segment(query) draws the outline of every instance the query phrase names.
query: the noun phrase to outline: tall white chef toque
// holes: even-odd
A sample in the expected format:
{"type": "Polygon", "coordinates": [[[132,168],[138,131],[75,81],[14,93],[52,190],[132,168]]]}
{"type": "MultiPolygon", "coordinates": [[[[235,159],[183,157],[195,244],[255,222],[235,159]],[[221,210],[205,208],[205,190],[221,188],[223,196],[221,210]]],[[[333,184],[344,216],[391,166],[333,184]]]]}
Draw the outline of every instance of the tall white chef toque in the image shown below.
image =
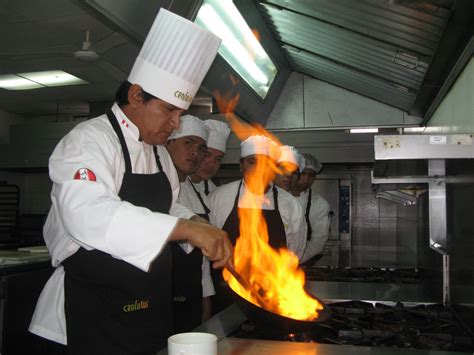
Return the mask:
{"type": "Polygon", "coordinates": [[[322,170],[323,166],[322,165],[315,157],[308,153],[303,154],[303,156],[305,159],[305,168],[310,169],[311,169],[317,173],[318,173],[322,170]]]}
{"type": "Polygon", "coordinates": [[[226,152],[227,139],[231,131],[227,123],[217,120],[209,119],[204,121],[204,123],[209,130],[209,137],[207,141],[207,147],[210,148],[216,149],[224,153],[226,152]]]}
{"type": "Polygon", "coordinates": [[[139,85],[148,93],[173,105],[186,110],[190,105],[217,53],[221,39],[213,34],[194,23],[162,8],[159,12],[149,32],[128,78],[130,83],[139,85]]]}
{"type": "Polygon", "coordinates": [[[303,156],[297,151],[297,149],[292,146],[284,145],[286,146],[280,146],[280,158],[278,159],[278,163],[287,162],[291,163],[297,166],[300,173],[302,172],[305,166],[305,160],[303,156]]]}
{"type": "Polygon", "coordinates": [[[178,130],[174,130],[167,140],[175,139],[188,136],[196,136],[201,138],[205,141],[207,141],[209,136],[209,131],[208,129],[202,120],[194,116],[190,115],[185,115],[180,117],[180,126],[178,130]]]}
{"type": "Polygon", "coordinates": [[[267,137],[262,135],[254,135],[249,137],[241,143],[241,157],[244,158],[251,155],[260,154],[265,155],[277,161],[280,155],[280,150],[278,145],[274,141],[267,137]]]}

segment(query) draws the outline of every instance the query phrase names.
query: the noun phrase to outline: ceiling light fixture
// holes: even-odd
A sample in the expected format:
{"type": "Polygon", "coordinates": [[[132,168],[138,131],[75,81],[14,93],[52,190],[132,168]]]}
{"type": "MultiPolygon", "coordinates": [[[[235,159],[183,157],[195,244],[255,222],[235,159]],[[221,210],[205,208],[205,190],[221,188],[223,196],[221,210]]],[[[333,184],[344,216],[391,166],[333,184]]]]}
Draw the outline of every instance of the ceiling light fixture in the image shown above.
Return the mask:
{"type": "Polygon", "coordinates": [[[70,85],[89,84],[86,81],[60,70],[50,71],[34,72],[0,75],[0,88],[8,90],[28,90],[49,87],[66,86],[70,85]]]}
{"type": "Polygon", "coordinates": [[[222,38],[222,44],[219,49],[219,54],[260,97],[265,98],[278,70],[262,46],[258,39],[258,34],[253,32],[250,28],[234,3],[230,0],[203,0],[203,4],[200,9],[195,21],[200,26],[208,30],[222,38]]]}
{"type": "Polygon", "coordinates": [[[350,131],[350,133],[378,133],[378,128],[351,128],[350,131]]]}

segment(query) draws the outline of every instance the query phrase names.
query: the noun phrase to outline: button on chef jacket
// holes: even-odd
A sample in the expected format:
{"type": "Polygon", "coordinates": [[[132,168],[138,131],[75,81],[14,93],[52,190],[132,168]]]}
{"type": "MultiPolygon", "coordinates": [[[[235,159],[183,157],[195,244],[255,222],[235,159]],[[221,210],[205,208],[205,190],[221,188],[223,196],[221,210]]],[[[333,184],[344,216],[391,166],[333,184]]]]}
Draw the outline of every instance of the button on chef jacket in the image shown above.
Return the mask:
{"type": "MultiPolygon", "coordinates": [[[[192,182],[191,184],[188,177],[181,185],[180,192],[178,198],[178,202],[182,205],[186,206],[196,214],[205,214],[206,212],[196,193],[193,189],[192,182]]],[[[203,257],[202,270],[202,289],[203,293],[202,297],[208,297],[214,295],[215,291],[210,273],[210,269],[209,260],[205,257],[203,257]]],[[[193,184],[200,193],[204,203],[209,207],[209,202],[208,198],[204,193],[199,191],[196,186],[198,184],[193,184]]]]}
{"type": "MultiPolygon", "coordinates": [[[[170,156],[164,147],[158,146],[157,149],[163,169],[169,180],[172,191],[172,203],[169,214],[157,213],[121,200],[118,195],[125,170],[125,164],[119,140],[105,114],[99,117],[77,125],[71,132],[60,141],[49,160],[49,172],[53,185],[51,194],[52,204],[43,232],[55,271],[46,284],[39,298],[29,329],[32,333],[63,344],[67,344],[64,304],[64,270],[60,263],[82,247],[88,250],[96,249],[109,254],[146,272],[153,261],[166,243],[179,217],[187,219],[194,215],[190,210],[176,202],[180,189],[178,177],[170,156]],[[77,171],[84,168],[88,169],[96,176],[96,181],[75,180],[74,176],[77,171]]],[[[133,173],[152,174],[158,171],[152,146],[139,140],[139,130],[126,116],[116,103],[111,108],[120,125],[129,150],[133,173]]]]}
{"type": "MultiPolygon", "coordinates": [[[[302,263],[316,255],[321,253],[328,238],[329,224],[329,217],[328,217],[330,209],[329,203],[320,195],[311,190],[311,203],[309,213],[309,220],[311,228],[311,239],[306,242],[306,248],[302,259],[301,260],[302,263]]],[[[300,196],[295,198],[301,203],[304,212],[305,210],[305,213],[308,205],[309,189],[300,194],[300,196]]]]}
{"type": "MultiPolygon", "coordinates": [[[[306,241],[306,224],[303,211],[301,205],[293,196],[283,189],[276,187],[278,192],[278,204],[279,210],[285,230],[287,248],[292,251],[300,260],[304,252],[306,241]]],[[[210,222],[218,228],[222,228],[233,208],[240,181],[240,180],[217,187],[209,196],[210,206],[211,211],[210,216],[210,222]]],[[[274,202],[273,198],[272,185],[270,187],[264,196],[260,196],[249,192],[257,204],[262,206],[262,209],[269,210],[274,210],[274,202]]],[[[253,208],[252,204],[247,205],[241,200],[245,190],[248,191],[244,181],[241,188],[238,208],[253,208]]]]}

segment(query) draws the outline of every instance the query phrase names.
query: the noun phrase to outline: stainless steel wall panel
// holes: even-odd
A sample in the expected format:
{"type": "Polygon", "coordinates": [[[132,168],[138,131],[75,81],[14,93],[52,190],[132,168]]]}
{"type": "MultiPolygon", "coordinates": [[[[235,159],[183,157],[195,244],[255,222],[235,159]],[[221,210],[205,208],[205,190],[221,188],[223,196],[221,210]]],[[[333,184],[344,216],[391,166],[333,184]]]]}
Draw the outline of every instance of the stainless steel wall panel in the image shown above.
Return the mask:
{"type": "Polygon", "coordinates": [[[259,9],[268,26],[279,41],[284,51],[292,69],[402,109],[408,112],[412,108],[416,94],[420,88],[451,13],[453,1],[440,2],[403,2],[374,0],[364,1],[342,0],[269,0],[260,2],[259,9]]]}
{"type": "Polygon", "coordinates": [[[368,36],[357,33],[352,30],[306,16],[288,11],[283,11],[270,7],[266,7],[267,13],[271,18],[274,32],[283,43],[305,50],[323,57],[329,58],[337,63],[355,68],[360,71],[379,76],[397,84],[417,90],[423,79],[429,64],[429,57],[421,56],[416,53],[406,53],[398,46],[383,42],[368,36]]]}
{"type": "Polygon", "coordinates": [[[415,94],[394,86],[384,79],[374,76],[362,73],[350,67],[345,66],[341,66],[325,58],[321,57],[302,51],[298,52],[288,47],[284,47],[287,57],[294,70],[347,89],[368,97],[408,111],[415,99],[415,94]]]}
{"type": "Polygon", "coordinates": [[[368,218],[379,219],[379,199],[376,199],[374,193],[369,194],[356,194],[355,197],[356,208],[353,211],[353,216],[356,218],[368,218]]]}
{"type": "Polygon", "coordinates": [[[343,28],[358,32],[387,43],[393,43],[402,48],[406,48],[429,56],[436,48],[437,41],[442,32],[450,13],[449,9],[440,7],[434,5],[424,9],[399,5],[395,2],[374,0],[364,1],[342,0],[314,0],[310,1],[292,0],[269,0],[261,3],[267,3],[334,24],[343,28]]]}

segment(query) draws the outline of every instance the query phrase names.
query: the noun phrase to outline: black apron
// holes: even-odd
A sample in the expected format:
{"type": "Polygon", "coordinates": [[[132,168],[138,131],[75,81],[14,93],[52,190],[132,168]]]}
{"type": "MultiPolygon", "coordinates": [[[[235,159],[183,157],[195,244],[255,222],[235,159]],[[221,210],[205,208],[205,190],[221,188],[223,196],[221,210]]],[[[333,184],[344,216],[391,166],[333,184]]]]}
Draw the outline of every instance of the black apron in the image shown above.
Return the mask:
{"type": "MultiPolygon", "coordinates": [[[[161,252],[151,265],[149,272],[145,272],[127,263],[99,250],[86,251],[83,247],[63,262],[65,270],[65,309],[69,352],[75,354],[151,354],[166,346],[167,337],[171,334],[173,318],[172,309],[172,254],[170,245],[166,244],[161,252]]],[[[163,170],[155,147],[154,152],[159,172],[154,174],[133,174],[130,157],[123,133],[113,113],[109,111],[107,116],[120,141],[126,168],[119,194],[120,198],[137,206],[145,207],[155,212],[168,213],[172,199],[172,193],[169,181],[163,170]]]]}
{"type": "MultiPolygon", "coordinates": [[[[274,203],[274,210],[266,210],[262,209],[262,214],[266,222],[269,239],[268,241],[270,246],[276,249],[287,247],[285,228],[278,207],[278,192],[274,184],[272,188],[274,203]]],[[[213,304],[212,309],[214,314],[218,313],[233,303],[232,294],[222,276],[222,270],[211,269],[211,273],[216,293],[213,297],[213,304]]],[[[233,208],[228,217],[222,229],[227,232],[230,240],[234,246],[238,237],[240,234],[238,211],[239,210],[238,203],[242,182],[241,180],[235,199],[233,208]]]]}
{"type": "MultiPolygon", "coordinates": [[[[173,299],[174,321],[174,333],[188,332],[201,324],[202,318],[202,268],[203,256],[200,248],[194,248],[192,252],[188,254],[176,243],[172,243],[173,259],[173,299]]],[[[198,215],[208,220],[210,211],[203,201],[202,197],[190,180],[189,181],[202,205],[204,207],[205,213],[198,215]]]]}

